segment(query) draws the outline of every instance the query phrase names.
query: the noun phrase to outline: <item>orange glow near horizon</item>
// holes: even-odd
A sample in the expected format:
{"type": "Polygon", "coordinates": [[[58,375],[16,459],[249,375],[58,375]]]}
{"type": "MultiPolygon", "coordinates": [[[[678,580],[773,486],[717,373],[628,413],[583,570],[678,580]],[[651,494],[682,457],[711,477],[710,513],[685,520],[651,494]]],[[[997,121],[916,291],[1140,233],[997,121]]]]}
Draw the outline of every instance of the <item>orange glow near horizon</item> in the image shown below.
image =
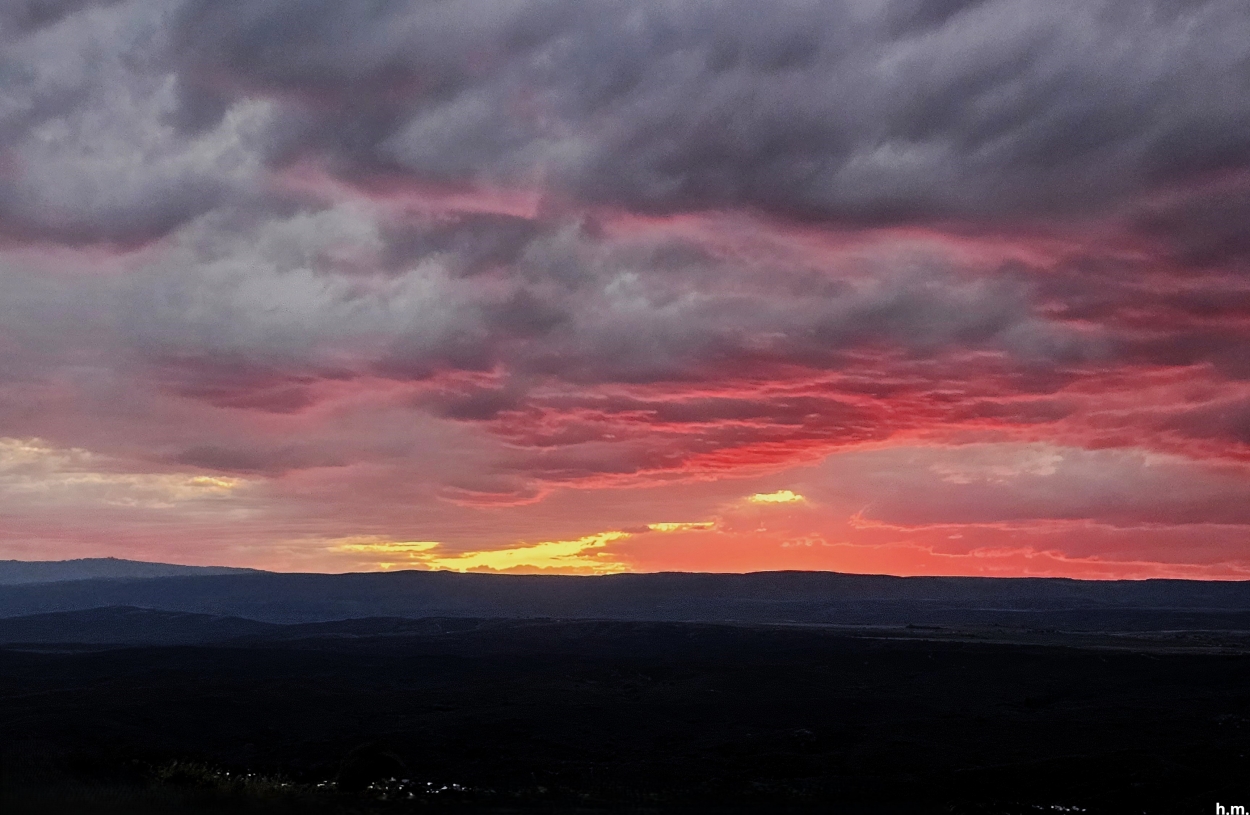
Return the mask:
{"type": "Polygon", "coordinates": [[[391,570],[397,568],[495,573],[593,575],[668,572],[741,573],[785,570],[923,576],[1067,577],[1077,579],[1145,579],[1152,578],[1234,580],[1250,579],[1250,568],[1233,564],[1200,565],[1132,560],[1113,560],[1098,556],[1074,557],[1055,549],[1032,548],[1026,544],[978,548],[964,552],[941,552],[937,535],[920,535],[910,540],[831,542],[820,536],[797,536],[717,530],[710,525],[684,529],[664,542],[647,540],[651,536],[618,531],[597,533],[566,541],[548,541],[496,549],[439,554],[440,547],[413,547],[400,542],[379,542],[373,545],[338,545],[332,551],[346,554],[376,556],[354,561],[349,571],[391,570]]]}
{"type": "MultiPolygon", "coordinates": [[[[1065,553],[1064,548],[1084,544],[1094,551],[1118,547],[1125,538],[1150,533],[1082,522],[1007,524],[939,525],[910,528],[867,520],[859,513],[840,518],[831,517],[792,490],[777,490],[725,504],[714,519],[694,522],[654,522],[633,531],[617,530],[594,532],[571,539],[516,543],[497,547],[456,551],[433,541],[400,541],[368,537],[345,538],[327,545],[327,554],[349,557],[351,570],[407,568],[469,572],[588,575],[677,571],[738,573],[783,570],[801,570],[908,576],[934,575],[1049,576],[1082,579],[1250,579],[1250,567],[1230,562],[1198,564],[1065,553]]],[[[1236,535],[1237,529],[1207,529],[1207,536],[1236,535]]],[[[340,571],[346,563],[333,557],[324,563],[340,571]]]]}
{"type": "MultiPolygon", "coordinates": [[[[720,495],[691,520],[646,521],[597,530],[591,521],[563,536],[510,538],[504,534],[466,544],[453,534],[419,539],[373,534],[335,537],[315,546],[299,539],[258,549],[244,541],[236,558],[200,558],[201,564],[245,565],[282,571],[361,571],[411,568],[460,571],[582,575],[669,571],[726,572],[809,570],[912,575],[1060,576],[1084,579],[1160,578],[1250,579],[1250,566],[1229,554],[1242,546],[1244,524],[1233,503],[1228,517],[1212,516],[1209,495],[1234,494],[1245,472],[1238,466],[1211,467],[1189,459],[1144,451],[1087,451],[1038,443],[999,443],[956,446],[877,447],[829,459],[822,469],[846,458],[845,474],[829,473],[837,490],[809,498],[816,486],[812,465],[793,471],[791,487],[725,493],[715,482],[691,482],[660,489],[638,511],[672,515],[710,489],[720,495]],[[1091,490],[1107,489],[1107,501],[1126,491],[1153,496],[1150,502],[1131,500],[1122,510],[1141,517],[1105,521],[1035,517],[995,520],[943,518],[942,512],[966,513],[988,499],[1017,501],[1021,491],[1052,490],[1055,515],[1089,502],[1091,490]],[[1172,525],[1150,519],[1153,511],[1178,517],[1172,525]],[[910,479],[920,486],[900,489],[898,479],[910,479]]],[[[178,513],[196,523],[216,522],[226,515],[247,519],[251,502],[281,481],[187,473],[143,474],[126,472],[111,458],[79,449],[61,449],[38,440],[0,440],[0,486],[24,495],[27,506],[92,503],[98,517],[143,511],[153,518],[178,513]]],[[[482,518],[541,516],[557,495],[536,503],[473,510],[482,518]]],[[[164,536],[158,523],[146,539],[140,526],[129,533],[136,552],[114,549],[107,554],[143,558],[164,536]]],[[[600,513],[591,489],[571,504],[568,519],[600,513]]],[[[172,562],[198,562],[176,554],[163,558],[172,562]]]]}

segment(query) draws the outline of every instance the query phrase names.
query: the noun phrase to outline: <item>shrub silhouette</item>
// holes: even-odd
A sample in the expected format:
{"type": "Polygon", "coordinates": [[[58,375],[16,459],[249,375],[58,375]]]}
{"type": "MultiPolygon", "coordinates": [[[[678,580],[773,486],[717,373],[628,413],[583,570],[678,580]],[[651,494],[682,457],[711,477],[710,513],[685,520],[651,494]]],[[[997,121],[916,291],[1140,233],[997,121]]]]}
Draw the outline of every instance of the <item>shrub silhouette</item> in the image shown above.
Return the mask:
{"type": "Polygon", "coordinates": [[[350,793],[365,790],[371,783],[390,778],[407,778],[408,772],[406,764],[400,756],[382,746],[375,743],[367,743],[357,746],[348,752],[341,763],[337,779],[339,788],[350,793]]]}

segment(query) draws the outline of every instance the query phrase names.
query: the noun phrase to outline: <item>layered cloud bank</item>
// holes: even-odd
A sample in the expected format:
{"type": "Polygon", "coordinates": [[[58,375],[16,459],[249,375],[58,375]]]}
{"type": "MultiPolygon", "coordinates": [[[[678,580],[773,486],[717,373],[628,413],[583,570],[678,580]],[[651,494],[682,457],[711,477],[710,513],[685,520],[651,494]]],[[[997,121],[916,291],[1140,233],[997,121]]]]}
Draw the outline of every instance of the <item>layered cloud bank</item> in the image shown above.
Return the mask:
{"type": "Polygon", "coordinates": [[[218,0],[23,0],[0,11],[0,514],[0,554],[36,558],[105,554],[302,569],[401,567],[581,571],[812,568],[899,572],[1238,577],[1250,560],[1250,12],[1240,1],[1024,2],[989,0],[803,2],[218,0]]]}

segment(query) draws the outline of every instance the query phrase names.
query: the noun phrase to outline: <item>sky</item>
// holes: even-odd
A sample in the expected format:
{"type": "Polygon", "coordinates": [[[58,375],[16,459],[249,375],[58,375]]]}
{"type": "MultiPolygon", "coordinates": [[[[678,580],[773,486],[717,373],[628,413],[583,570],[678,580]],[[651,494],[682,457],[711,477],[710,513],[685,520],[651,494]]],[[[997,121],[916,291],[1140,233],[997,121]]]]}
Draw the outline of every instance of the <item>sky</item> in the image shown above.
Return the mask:
{"type": "Polygon", "coordinates": [[[0,558],[49,559],[101,556],[300,571],[423,569],[573,573],[811,569],[898,574],[1047,575],[1083,578],[1250,578],[1250,7],[1242,0],[66,0],[8,0],[0,5],[0,558]]]}

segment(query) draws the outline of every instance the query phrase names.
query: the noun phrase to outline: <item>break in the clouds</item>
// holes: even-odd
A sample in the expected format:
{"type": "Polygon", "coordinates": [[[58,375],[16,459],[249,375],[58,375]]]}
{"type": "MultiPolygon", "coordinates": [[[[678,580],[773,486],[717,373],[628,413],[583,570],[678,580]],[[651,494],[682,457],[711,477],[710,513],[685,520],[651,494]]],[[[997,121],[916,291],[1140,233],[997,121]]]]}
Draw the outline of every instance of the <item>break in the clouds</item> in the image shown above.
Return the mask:
{"type": "Polygon", "coordinates": [[[0,547],[26,558],[106,553],[298,568],[420,567],[578,570],[788,568],[1097,575],[1237,575],[1250,566],[1250,474],[1250,10],[1235,1],[1065,2],[875,0],[681,3],[656,0],[392,0],[22,0],[0,10],[0,547]]]}

